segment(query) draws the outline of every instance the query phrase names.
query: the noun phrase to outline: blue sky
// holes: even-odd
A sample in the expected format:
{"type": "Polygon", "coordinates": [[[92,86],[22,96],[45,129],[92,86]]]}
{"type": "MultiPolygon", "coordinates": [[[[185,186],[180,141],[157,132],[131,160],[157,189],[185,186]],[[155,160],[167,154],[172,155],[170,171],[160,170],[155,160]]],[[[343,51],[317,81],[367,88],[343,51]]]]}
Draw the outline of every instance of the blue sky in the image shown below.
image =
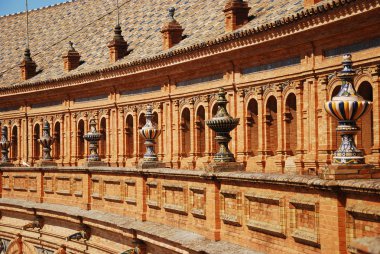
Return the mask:
{"type": "MultiPolygon", "coordinates": [[[[25,10],[25,0],[0,0],[0,16],[13,13],[20,12],[25,10]]],[[[29,10],[37,8],[67,1],[68,0],[28,0],[28,8],[29,10]]]]}

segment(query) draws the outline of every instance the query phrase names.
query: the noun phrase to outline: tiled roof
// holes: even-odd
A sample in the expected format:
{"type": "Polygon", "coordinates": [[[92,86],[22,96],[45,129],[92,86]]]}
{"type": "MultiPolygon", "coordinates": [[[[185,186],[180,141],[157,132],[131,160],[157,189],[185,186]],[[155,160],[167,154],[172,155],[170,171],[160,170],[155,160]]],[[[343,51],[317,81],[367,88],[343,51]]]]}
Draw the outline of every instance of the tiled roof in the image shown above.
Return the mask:
{"type": "MultiPolygon", "coordinates": [[[[25,13],[11,15],[0,17],[0,87],[8,87],[28,82],[37,82],[49,79],[54,79],[110,66],[108,44],[113,35],[113,30],[116,24],[116,0],[77,0],[29,12],[30,48],[33,60],[37,63],[39,74],[27,81],[21,81],[19,65],[25,48],[25,13]],[[64,73],[62,55],[67,52],[68,41],[73,41],[75,49],[81,54],[81,60],[85,62],[69,73],[64,73]]],[[[120,21],[124,37],[133,51],[115,64],[125,63],[154,56],[164,52],[162,48],[162,39],[160,31],[167,14],[167,9],[172,6],[176,8],[175,18],[185,30],[186,39],[168,51],[186,47],[212,39],[225,34],[223,10],[226,0],[119,0],[120,8],[120,21]]],[[[250,14],[254,18],[242,29],[248,29],[272,22],[291,15],[303,10],[303,0],[249,0],[250,14]]]]}

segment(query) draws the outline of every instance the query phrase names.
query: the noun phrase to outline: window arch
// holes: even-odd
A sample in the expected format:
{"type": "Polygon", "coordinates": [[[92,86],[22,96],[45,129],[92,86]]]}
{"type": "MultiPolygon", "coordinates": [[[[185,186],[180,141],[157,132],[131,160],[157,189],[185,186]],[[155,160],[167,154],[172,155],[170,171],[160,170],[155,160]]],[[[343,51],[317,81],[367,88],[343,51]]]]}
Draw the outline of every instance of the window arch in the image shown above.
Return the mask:
{"type": "Polygon", "coordinates": [[[38,140],[40,139],[40,126],[37,122],[37,124],[35,124],[33,131],[33,157],[35,161],[40,159],[40,145],[38,140]]]}
{"type": "Polygon", "coordinates": [[[54,126],[54,131],[53,135],[55,140],[54,142],[53,149],[53,158],[56,159],[60,159],[61,153],[60,149],[61,139],[61,126],[60,122],[56,122],[54,126]]]}
{"type": "MultiPolygon", "coordinates": [[[[138,133],[138,145],[139,145],[138,149],[139,153],[138,156],[141,158],[143,158],[145,151],[145,147],[144,143],[145,141],[143,137],[138,133]]],[[[139,123],[138,127],[139,131],[146,123],[146,120],[145,113],[141,113],[139,117],[139,123]]]]}
{"type": "Polygon", "coordinates": [[[85,148],[83,135],[85,134],[84,126],[84,122],[81,118],[78,123],[77,136],[77,158],[79,159],[83,159],[85,154],[85,148]]]}
{"type": "Polygon", "coordinates": [[[125,155],[130,158],[133,157],[134,149],[134,130],[133,121],[133,117],[132,115],[128,115],[126,119],[125,136],[126,134],[125,145],[125,155]]]}
{"type": "Polygon", "coordinates": [[[247,123],[247,151],[253,155],[257,155],[258,147],[258,138],[259,140],[258,131],[258,104],[256,100],[255,99],[251,99],[248,104],[247,109],[247,117],[246,115],[247,123]]]}
{"type": "Polygon", "coordinates": [[[267,101],[266,106],[265,122],[266,126],[265,130],[266,130],[265,136],[266,138],[266,151],[268,155],[275,155],[278,147],[277,123],[277,100],[274,96],[270,96],[267,101]]]}
{"type": "Polygon", "coordinates": [[[12,145],[11,148],[11,160],[17,160],[18,154],[18,131],[17,126],[13,126],[11,136],[11,141],[12,145]]]}
{"type": "Polygon", "coordinates": [[[287,97],[285,105],[285,113],[284,117],[285,123],[286,151],[292,155],[294,156],[296,154],[297,142],[297,115],[296,100],[296,96],[294,93],[290,93],[287,97]]]}
{"type": "MultiPolygon", "coordinates": [[[[366,155],[371,153],[371,151],[373,144],[374,137],[373,135],[374,131],[373,120],[373,111],[371,108],[371,110],[361,117],[357,122],[358,127],[360,128],[360,132],[359,132],[357,137],[358,141],[358,147],[362,149],[366,155]]],[[[358,94],[364,98],[364,99],[369,101],[373,101],[373,91],[372,86],[369,82],[365,81],[360,84],[358,88],[358,94]]]]}
{"type": "Polygon", "coordinates": [[[199,156],[203,157],[205,154],[205,109],[203,106],[199,106],[197,110],[196,117],[195,127],[196,129],[196,151],[198,155],[199,156]]]}
{"type": "Polygon", "coordinates": [[[190,139],[190,111],[188,108],[184,108],[181,115],[180,132],[181,130],[181,153],[183,157],[188,157],[190,154],[191,145],[190,144],[191,140],[190,139]]]}
{"type": "Polygon", "coordinates": [[[106,134],[107,132],[106,130],[107,126],[106,122],[106,118],[103,117],[100,122],[99,129],[99,131],[102,135],[99,144],[99,156],[101,159],[105,159],[106,157],[106,152],[107,138],[106,134]]]}

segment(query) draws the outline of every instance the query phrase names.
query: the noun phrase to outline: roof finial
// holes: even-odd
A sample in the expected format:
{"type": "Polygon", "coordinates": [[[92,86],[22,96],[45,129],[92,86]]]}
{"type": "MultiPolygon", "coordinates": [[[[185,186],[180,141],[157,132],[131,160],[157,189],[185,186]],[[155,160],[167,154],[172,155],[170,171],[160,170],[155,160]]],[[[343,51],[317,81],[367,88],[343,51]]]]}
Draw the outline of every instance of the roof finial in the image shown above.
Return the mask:
{"type": "Polygon", "coordinates": [[[73,46],[73,42],[71,41],[69,41],[69,48],[70,52],[72,50],[76,51],[75,50],[73,46]]]}
{"type": "Polygon", "coordinates": [[[26,48],[29,49],[29,27],[28,12],[28,0],[25,0],[26,12],[26,48]]]}
{"type": "Polygon", "coordinates": [[[116,0],[117,4],[117,26],[120,26],[119,17],[119,2],[120,1],[116,0]]]}
{"type": "Polygon", "coordinates": [[[173,20],[174,20],[175,8],[173,7],[171,7],[167,10],[169,11],[169,15],[168,16],[173,20]]]}

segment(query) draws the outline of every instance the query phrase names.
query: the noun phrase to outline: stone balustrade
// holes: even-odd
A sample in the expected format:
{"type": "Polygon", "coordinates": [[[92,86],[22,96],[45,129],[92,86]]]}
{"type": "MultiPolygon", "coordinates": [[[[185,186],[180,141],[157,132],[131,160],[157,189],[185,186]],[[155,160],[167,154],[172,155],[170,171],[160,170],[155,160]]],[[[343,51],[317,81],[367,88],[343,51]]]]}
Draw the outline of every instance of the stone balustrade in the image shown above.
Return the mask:
{"type": "MultiPolygon", "coordinates": [[[[215,173],[164,168],[154,169],[114,168],[73,168],[1,168],[1,191],[0,208],[3,214],[0,224],[7,229],[0,230],[0,238],[8,236],[5,232],[11,226],[13,232],[20,232],[22,228],[8,223],[23,219],[16,215],[34,207],[39,215],[59,214],[57,218],[75,225],[80,223],[70,216],[85,216],[100,214],[95,219],[90,217],[86,220],[104,220],[102,226],[96,225],[94,239],[108,230],[113,230],[113,223],[132,221],[126,230],[137,230],[142,234],[156,225],[156,231],[149,232],[150,237],[141,239],[146,242],[153,241],[164,242],[165,235],[162,231],[168,228],[195,235],[200,239],[209,243],[216,240],[215,244],[228,244],[240,246],[241,249],[250,249],[270,253],[345,253],[355,239],[365,237],[374,237],[379,235],[380,221],[380,180],[324,180],[311,176],[254,173],[246,172],[225,172],[215,173]],[[111,222],[107,216],[114,216],[111,222]]],[[[70,248],[80,248],[81,244],[69,242],[70,248]]],[[[196,248],[182,245],[179,249],[191,249],[197,253],[196,248]]],[[[40,232],[48,234],[49,226],[45,226],[40,232]]],[[[161,253],[186,253],[175,250],[161,253]]],[[[117,237],[109,241],[118,242],[117,237]]],[[[172,247],[178,244],[171,241],[172,247]]],[[[205,247],[204,251],[213,252],[205,247]]]]}

